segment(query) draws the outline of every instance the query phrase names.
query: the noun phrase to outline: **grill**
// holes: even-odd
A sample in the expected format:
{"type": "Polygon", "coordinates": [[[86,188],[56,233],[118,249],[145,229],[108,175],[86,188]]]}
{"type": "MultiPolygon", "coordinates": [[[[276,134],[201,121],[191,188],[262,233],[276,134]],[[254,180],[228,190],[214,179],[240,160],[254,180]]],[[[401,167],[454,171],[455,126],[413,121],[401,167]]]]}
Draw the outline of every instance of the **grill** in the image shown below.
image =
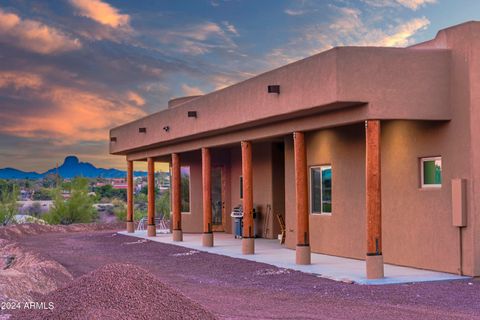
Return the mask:
{"type": "MultiPolygon", "coordinates": [[[[234,207],[232,212],[231,213],[232,221],[234,225],[233,224],[233,229],[235,232],[235,238],[242,238],[243,220],[243,208],[241,204],[235,207],[234,207]]],[[[257,229],[257,225],[256,221],[257,215],[255,208],[253,208],[253,216],[254,232],[254,236],[256,235],[257,229]]]]}
{"type": "Polygon", "coordinates": [[[234,207],[232,213],[231,211],[231,215],[234,225],[234,234],[236,239],[238,238],[242,238],[243,218],[243,209],[242,205],[237,205],[239,206],[234,207]]]}

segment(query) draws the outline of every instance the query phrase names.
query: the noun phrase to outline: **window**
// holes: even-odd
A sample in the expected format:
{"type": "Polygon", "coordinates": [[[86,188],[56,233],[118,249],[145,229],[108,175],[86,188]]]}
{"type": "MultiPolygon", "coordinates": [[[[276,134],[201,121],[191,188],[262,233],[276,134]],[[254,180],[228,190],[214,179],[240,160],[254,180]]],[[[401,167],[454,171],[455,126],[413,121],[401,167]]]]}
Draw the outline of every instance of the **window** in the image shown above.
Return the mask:
{"type": "Polygon", "coordinates": [[[441,187],[442,181],[442,162],[441,157],[430,157],[426,158],[421,158],[421,188],[428,188],[435,187],[437,188],[441,187]]]}
{"type": "Polygon", "coordinates": [[[185,166],[184,168],[182,165],[181,170],[181,212],[190,212],[190,167],[185,166]]]}
{"type": "Polygon", "coordinates": [[[323,165],[325,166],[310,167],[310,187],[311,213],[332,213],[332,174],[331,165],[323,165]]]}
{"type": "Polygon", "coordinates": [[[239,178],[240,184],[239,188],[240,192],[240,200],[244,199],[243,198],[243,176],[240,176],[240,180],[239,178]]]}

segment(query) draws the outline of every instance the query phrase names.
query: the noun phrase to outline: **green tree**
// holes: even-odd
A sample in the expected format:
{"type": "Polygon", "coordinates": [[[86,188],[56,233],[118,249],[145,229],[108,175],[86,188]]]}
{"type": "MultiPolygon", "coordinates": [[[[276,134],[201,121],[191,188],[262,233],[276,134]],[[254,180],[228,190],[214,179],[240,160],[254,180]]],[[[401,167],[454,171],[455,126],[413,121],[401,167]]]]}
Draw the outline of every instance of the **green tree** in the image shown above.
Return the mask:
{"type": "Polygon", "coordinates": [[[58,188],[54,190],[53,201],[53,207],[49,214],[45,215],[45,220],[50,223],[57,224],[85,223],[92,222],[95,217],[96,219],[96,211],[93,206],[94,199],[88,195],[88,179],[82,177],[78,177],[71,181],[71,192],[70,197],[66,200],[63,199],[60,189],[58,188]]]}
{"type": "Polygon", "coordinates": [[[125,201],[127,200],[127,194],[125,189],[116,189],[111,185],[103,185],[105,186],[97,187],[95,188],[95,192],[97,195],[98,200],[103,199],[109,199],[110,201],[114,199],[119,199],[125,201]]]}
{"type": "MultiPolygon", "coordinates": [[[[114,206],[113,210],[118,220],[123,222],[126,221],[127,215],[127,207],[125,202],[121,200],[115,198],[112,202],[114,206]]],[[[134,221],[138,221],[146,214],[144,211],[140,210],[134,210],[134,221]]]]}
{"type": "Polygon", "coordinates": [[[33,200],[52,200],[52,193],[50,189],[45,188],[41,188],[33,192],[33,200]]]}
{"type": "Polygon", "coordinates": [[[18,186],[14,184],[2,183],[0,186],[0,224],[5,226],[6,225],[14,220],[14,216],[17,214],[18,210],[17,200],[19,193],[18,186]]]}
{"type": "Polygon", "coordinates": [[[170,219],[171,206],[170,203],[170,192],[169,190],[165,192],[164,192],[156,202],[156,211],[159,216],[160,217],[167,220],[170,219]]]}
{"type": "Polygon", "coordinates": [[[58,187],[58,184],[61,179],[60,177],[55,174],[49,174],[42,178],[42,184],[44,188],[51,188],[58,187]]]}
{"type": "Polygon", "coordinates": [[[184,212],[189,212],[190,210],[190,188],[189,184],[190,182],[190,178],[189,174],[182,174],[181,177],[181,211],[184,212]]]}

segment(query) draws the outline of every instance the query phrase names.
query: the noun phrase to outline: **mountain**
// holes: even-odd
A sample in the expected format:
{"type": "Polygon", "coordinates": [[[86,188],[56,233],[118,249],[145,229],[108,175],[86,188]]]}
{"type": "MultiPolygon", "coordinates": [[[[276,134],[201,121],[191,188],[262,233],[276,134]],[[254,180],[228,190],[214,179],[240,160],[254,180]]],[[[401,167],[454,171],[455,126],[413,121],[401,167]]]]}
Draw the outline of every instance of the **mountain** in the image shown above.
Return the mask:
{"type": "MultiPolygon", "coordinates": [[[[100,177],[105,178],[123,178],[127,175],[125,171],[114,169],[108,169],[98,168],[87,162],[80,162],[76,156],[67,156],[62,165],[58,167],[58,174],[63,178],[72,178],[80,176],[91,178],[96,178],[100,177]]],[[[40,179],[50,174],[57,174],[57,168],[51,169],[43,173],[31,172],[26,172],[12,168],[0,169],[0,179],[40,179]]],[[[148,173],[141,171],[135,171],[134,176],[146,176],[148,173]]]]}
{"type": "Polygon", "coordinates": [[[3,179],[39,179],[43,176],[42,175],[36,172],[25,172],[17,169],[11,168],[2,168],[4,169],[0,169],[0,178],[3,179]]]}

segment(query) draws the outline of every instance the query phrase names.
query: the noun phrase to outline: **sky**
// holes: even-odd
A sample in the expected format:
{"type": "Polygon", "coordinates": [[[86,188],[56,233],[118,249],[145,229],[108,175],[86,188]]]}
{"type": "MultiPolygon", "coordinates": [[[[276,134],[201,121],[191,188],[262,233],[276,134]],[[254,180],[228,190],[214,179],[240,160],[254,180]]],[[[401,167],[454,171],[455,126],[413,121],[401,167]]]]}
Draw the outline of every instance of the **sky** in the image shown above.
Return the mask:
{"type": "Polygon", "coordinates": [[[166,108],[168,100],[175,97],[207,93],[335,46],[355,45],[403,47],[433,38],[440,29],[471,20],[480,20],[480,0],[263,0],[144,0],[140,1],[102,0],[0,0],[0,167],[14,167],[22,170],[42,172],[62,162],[65,156],[72,154],[99,167],[125,169],[125,157],[108,155],[109,129],[166,108]]]}

